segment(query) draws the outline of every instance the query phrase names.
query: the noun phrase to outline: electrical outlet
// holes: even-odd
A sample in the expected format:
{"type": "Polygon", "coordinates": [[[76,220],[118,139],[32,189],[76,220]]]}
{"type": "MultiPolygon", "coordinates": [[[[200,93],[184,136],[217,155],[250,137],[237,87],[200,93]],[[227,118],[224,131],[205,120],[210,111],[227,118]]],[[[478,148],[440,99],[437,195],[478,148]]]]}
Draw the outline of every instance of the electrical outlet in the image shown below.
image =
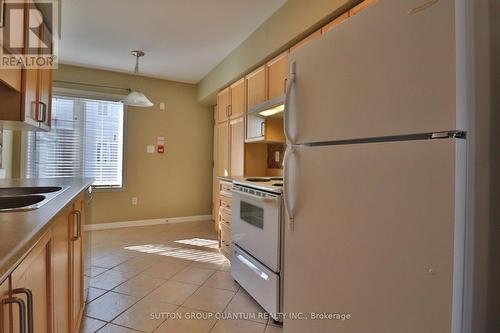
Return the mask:
{"type": "Polygon", "coordinates": [[[156,151],[156,146],[154,145],[147,145],[147,153],[155,153],[156,151]]]}
{"type": "Polygon", "coordinates": [[[138,204],[138,198],[136,197],[132,197],[132,205],[134,205],[134,206],[138,204]]]}
{"type": "Polygon", "coordinates": [[[164,102],[160,102],[159,105],[160,112],[161,111],[165,111],[166,109],[165,103],[164,102]]]}

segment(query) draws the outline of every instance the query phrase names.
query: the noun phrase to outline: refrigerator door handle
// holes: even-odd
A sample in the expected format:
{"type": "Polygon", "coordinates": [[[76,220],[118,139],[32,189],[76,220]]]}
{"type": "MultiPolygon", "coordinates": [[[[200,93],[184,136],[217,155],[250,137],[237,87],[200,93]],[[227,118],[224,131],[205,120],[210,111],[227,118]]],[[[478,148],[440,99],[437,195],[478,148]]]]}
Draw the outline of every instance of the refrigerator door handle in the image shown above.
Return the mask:
{"type": "MultiPolygon", "coordinates": [[[[288,217],[288,227],[290,231],[294,231],[294,200],[293,195],[290,190],[290,183],[295,181],[295,177],[290,177],[290,171],[289,162],[290,156],[295,154],[295,147],[291,147],[286,150],[284,158],[284,188],[283,190],[284,204],[288,217]]],[[[295,183],[292,187],[295,193],[295,183]]]]}
{"type": "Polygon", "coordinates": [[[292,89],[295,84],[296,76],[296,64],[294,61],[291,65],[290,77],[289,81],[288,86],[286,89],[285,100],[284,125],[284,131],[285,137],[287,142],[294,144],[293,140],[292,142],[292,137],[290,133],[290,125],[289,125],[291,117],[291,112],[292,108],[290,108],[290,97],[292,89]]]}

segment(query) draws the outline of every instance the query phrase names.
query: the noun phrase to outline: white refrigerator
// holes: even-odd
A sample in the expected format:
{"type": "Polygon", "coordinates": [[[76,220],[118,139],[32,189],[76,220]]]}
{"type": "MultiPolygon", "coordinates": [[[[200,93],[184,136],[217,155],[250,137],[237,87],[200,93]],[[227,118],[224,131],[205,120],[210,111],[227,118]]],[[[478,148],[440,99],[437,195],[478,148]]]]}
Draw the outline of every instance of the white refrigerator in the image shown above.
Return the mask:
{"type": "Polygon", "coordinates": [[[283,293],[284,333],[433,333],[460,332],[462,319],[466,182],[466,78],[464,46],[464,0],[381,0],[376,4],[331,30],[319,39],[289,55],[289,84],[284,122],[288,145],[284,170],[285,215],[283,293]]]}

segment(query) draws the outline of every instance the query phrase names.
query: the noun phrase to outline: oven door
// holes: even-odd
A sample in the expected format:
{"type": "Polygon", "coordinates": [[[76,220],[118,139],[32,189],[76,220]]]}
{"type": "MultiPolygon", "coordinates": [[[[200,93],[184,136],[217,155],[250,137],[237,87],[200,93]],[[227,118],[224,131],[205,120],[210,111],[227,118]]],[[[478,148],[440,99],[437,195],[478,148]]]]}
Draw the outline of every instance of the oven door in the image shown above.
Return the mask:
{"type": "MultiPolygon", "coordinates": [[[[276,194],[265,193],[265,198],[258,195],[244,192],[233,188],[232,215],[232,241],[241,248],[265,265],[274,272],[279,272],[280,266],[280,241],[281,207],[281,196],[276,194]]],[[[253,191],[255,194],[259,191],[253,191]]]]}

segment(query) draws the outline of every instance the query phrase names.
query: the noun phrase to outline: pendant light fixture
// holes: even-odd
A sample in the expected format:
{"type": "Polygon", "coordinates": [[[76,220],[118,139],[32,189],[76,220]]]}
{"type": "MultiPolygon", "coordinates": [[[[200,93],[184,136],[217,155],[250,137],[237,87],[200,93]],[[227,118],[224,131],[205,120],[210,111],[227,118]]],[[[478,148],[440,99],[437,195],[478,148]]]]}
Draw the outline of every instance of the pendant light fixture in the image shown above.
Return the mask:
{"type": "MultiPolygon", "coordinates": [[[[138,91],[132,90],[125,99],[120,102],[128,106],[141,107],[151,107],[155,105],[142,93],[138,91]]],[[[139,58],[145,55],[144,51],[137,50],[131,51],[132,55],[136,57],[136,62],[134,72],[135,76],[139,74],[139,58]]]]}

